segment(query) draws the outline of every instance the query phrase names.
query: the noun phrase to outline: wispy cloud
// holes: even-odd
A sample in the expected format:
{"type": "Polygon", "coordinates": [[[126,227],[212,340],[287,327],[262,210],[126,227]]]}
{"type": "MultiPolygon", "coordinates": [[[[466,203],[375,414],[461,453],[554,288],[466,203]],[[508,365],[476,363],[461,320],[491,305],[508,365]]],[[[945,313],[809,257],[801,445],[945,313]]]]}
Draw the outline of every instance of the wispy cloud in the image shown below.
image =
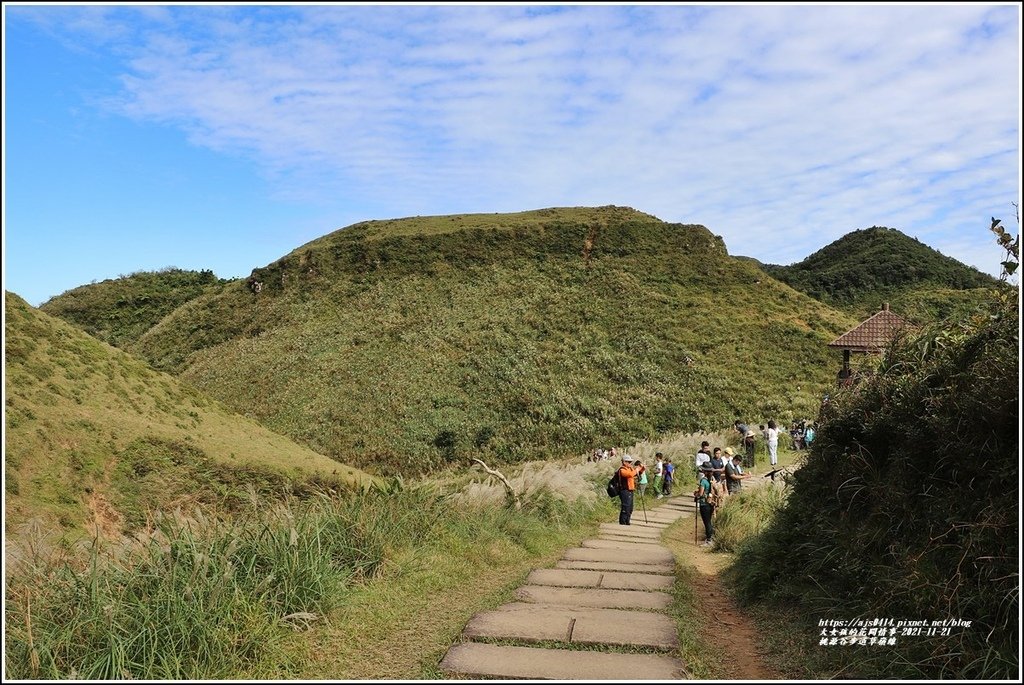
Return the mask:
{"type": "Polygon", "coordinates": [[[122,115],[181,128],[198,145],[254,160],[280,194],[313,200],[357,198],[388,216],[466,211],[508,211],[553,205],[616,204],[633,206],[668,220],[703,223],[724,237],[732,252],[783,263],[799,259],[848,231],[876,224],[896,227],[991,272],[999,257],[985,230],[989,215],[1007,210],[1019,197],[1019,7],[972,5],[923,6],[579,6],[555,7],[163,7],[146,14],[98,8],[62,12],[51,30],[112,48],[123,60],[122,89],[106,102],[122,115]]]}

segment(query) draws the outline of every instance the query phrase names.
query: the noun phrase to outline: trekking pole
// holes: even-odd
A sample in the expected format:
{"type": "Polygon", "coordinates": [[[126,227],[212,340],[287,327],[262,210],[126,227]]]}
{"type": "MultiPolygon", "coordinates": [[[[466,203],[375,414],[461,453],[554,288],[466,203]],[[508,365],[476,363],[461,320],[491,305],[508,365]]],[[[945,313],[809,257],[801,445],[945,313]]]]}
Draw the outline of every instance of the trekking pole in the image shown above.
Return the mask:
{"type": "Polygon", "coordinates": [[[695,545],[697,542],[697,519],[699,511],[699,504],[696,497],[694,500],[694,515],[693,513],[694,521],[694,537],[695,545]]]}

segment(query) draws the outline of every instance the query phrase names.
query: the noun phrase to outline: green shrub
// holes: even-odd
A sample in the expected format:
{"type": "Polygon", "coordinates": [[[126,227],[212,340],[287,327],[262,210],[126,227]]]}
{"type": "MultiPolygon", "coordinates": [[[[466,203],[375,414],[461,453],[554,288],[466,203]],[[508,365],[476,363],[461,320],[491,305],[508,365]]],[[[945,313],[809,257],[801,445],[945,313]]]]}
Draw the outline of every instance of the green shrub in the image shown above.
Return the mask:
{"type": "Polygon", "coordinates": [[[821,429],[805,465],[794,474],[788,503],[759,537],[740,548],[734,571],[735,585],[744,601],[798,602],[810,615],[835,618],[860,616],[971,620],[973,627],[945,636],[907,639],[856,664],[852,671],[864,677],[1014,678],[1018,667],[1018,515],[1019,385],[1019,317],[1016,291],[1010,291],[974,317],[938,324],[891,346],[872,380],[835,394],[820,417],[821,429]]]}

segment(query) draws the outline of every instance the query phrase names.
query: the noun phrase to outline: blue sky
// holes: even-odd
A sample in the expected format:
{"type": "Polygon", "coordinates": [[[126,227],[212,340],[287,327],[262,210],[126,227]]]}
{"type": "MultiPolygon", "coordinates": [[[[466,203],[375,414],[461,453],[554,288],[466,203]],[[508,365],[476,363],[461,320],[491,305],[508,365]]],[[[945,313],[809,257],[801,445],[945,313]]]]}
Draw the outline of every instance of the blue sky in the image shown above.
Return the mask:
{"type": "Polygon", "coordinates": [[[700,223],[724,238],[730,253],[782,264],[796,262],[846,233],[877,224],[896,228],[955,258],[996,275],[1001,254],[987,228],[993,215],[1016,233],[1013,204],[1020,201],[1020,9],[1018,5],[913,5],[343,6],[69,6],[4,4],[4,286],[36,305],[79,284],[162,267],[212,269],[221,277],[241,277],[316,237],[364,219],[455,213],[519,211],[553,206],[626,205],[673,222],[700,223]]]}

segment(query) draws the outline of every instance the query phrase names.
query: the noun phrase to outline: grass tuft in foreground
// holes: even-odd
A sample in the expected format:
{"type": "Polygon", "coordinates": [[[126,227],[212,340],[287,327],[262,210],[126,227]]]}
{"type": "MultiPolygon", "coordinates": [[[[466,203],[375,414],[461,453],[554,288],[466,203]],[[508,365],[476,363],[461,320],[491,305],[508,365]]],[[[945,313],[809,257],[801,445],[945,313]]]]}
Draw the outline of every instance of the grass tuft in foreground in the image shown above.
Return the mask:
{"type": "MultiPolygon", "coordinates": [[[[325,635],[346,624],[345,612],[359,607],[359,597],[392,598],[412,590],[421,595],[423,579],[446,586],[450,571],[434,573],[430,565],[476,570],[503,564],[506,556],[523,557],[546,553],[565,531],[585,524],[604,504],[591,493],[588,501],[570,502],[539,486],[520,513],[489,503],[471,507],[453,508],[453,498],[430,486],[408,486],[396,479],[358,493],[326,493],[268,508],[267,499],[254,498],[251,509],[230,519],[161,516],[150,534],[119,545],[92,544],[85,558],[31,556],[17,566],[7,585],[6,672],[16,679],[222,679],[256,677],[291,677],[317,671],[324,660],[290,637],[297,631],[313,630],[325,635]]],[[[398,633],[403,627],[386,620],[376,626],[352,626],[345,629],[398,633]]],[[[389,673],[375,672],[362,677],[381,677],[389,673]]]]}

